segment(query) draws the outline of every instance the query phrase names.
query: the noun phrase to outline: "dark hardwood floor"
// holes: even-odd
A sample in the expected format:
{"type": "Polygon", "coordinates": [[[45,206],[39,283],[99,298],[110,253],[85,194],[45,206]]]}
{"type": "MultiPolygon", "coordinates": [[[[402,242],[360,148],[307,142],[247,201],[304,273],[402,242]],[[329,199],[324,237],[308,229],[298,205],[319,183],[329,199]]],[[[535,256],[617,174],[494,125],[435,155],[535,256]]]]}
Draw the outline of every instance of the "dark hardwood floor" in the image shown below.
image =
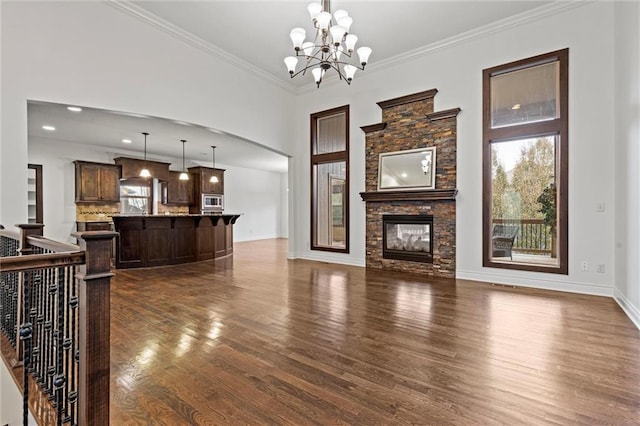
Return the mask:
{"type": "Polygon", "coordinates": [[[455,281],[315,262],[286,260],[286,239],[235,244],[234,258],[165,268],[118,271],[112,285],[111,312],[111,425],[339,424],[370,425],[410,424],[429,425],[605,424],[624,425],[640,424],[640,333],[611,298],[498,286],[461,280],[455,281]]]}

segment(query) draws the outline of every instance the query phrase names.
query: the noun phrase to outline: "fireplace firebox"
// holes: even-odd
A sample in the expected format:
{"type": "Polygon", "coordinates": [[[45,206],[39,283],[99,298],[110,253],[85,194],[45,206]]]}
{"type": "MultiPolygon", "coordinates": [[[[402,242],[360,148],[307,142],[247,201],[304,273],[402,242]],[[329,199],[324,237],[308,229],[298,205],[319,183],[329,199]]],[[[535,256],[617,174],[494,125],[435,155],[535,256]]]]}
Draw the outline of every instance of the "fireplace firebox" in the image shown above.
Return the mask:
{"type": "Polygon", "coordinates": [[[383,215],[383,258],[428,263],[433,263],[433,216],[427,215],[383,215]]]}

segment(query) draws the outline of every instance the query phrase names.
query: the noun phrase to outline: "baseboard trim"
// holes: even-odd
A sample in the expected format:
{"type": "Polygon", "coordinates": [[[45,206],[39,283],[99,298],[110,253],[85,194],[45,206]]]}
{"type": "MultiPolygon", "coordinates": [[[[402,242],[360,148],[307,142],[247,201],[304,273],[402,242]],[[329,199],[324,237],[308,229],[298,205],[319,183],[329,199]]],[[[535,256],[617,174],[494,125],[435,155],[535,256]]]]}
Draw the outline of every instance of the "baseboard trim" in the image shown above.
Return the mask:
{"type": "Polygon", "coordinates": [[[625,295],[615,288],[613,298],[637,328],[640,330],[640,310],[636,307],[627,299],[625,295]]]}
{"type": "Polygon", "coordinates": [[[316,255],[315,253],[303,252],[292,252],[293,257],[291,257],[291,253],[287,255],[289,259],[296,259],[316,261],[328,263],[333,263],[361,267],[366,267],[365,259],[356,259],[343,256],[345,255],[331,253],[329,252],[324,252],[321,254],[316,255]]]}
{"type": "Polygon", "coordinates": [[[601,286],[576,282],[548,280],[539,278],[532,279],[488,273],[481,273],[457,270],[456,273],[456,279],[464,279],[512,286],[533,288],[566,292],[602,296],[613,297],[613,287],[601,286]]]}

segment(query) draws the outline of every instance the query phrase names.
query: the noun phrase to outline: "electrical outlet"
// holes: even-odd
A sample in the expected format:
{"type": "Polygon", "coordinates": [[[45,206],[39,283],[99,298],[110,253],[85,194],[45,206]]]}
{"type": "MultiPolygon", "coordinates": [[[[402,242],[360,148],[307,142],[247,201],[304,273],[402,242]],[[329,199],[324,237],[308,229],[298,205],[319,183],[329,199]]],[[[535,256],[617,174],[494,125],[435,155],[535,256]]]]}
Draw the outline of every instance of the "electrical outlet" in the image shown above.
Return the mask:
{"type": "Polygon", "coordinates": [[[604,202],[598,202],[596,205],[596,212],[605,212],[606,208],[606,203],[604,202]]]}
{"type": "Polygon", "coordinates": [[[581,270],[584,272],[588,272],[588,262],[586,261],[582,261],[581,264],[581,270]]]}
{"type": "Polygon", "coordinates": [[[597,264],[596,271],[598,273],[605,273],[605,264],[597,264]]]}

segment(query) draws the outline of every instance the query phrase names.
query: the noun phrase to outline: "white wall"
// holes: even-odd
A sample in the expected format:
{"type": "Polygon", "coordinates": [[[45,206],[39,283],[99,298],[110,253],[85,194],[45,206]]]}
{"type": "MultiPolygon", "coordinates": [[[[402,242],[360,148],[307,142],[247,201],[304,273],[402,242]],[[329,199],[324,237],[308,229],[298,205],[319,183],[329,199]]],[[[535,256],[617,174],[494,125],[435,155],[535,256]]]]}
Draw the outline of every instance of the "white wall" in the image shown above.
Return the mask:
{"type": "Polygon", "coordinates": [[[287,173],[279,173],[221,165],[217,167],[226,169],[225,174],[225,212],[230,214],[239,213],[243,214],[237,221],[234,227],[234,242],[274,238],[283,237],[283,228],[282,219],[287,217],[287,206],[286,199],[282,200],[282,186],[286,181],[287,173]]]}
{"type": "MultiPolygon", "coordinates": [[[[316,90],[298,98],[296,140],[309,141],[309,114],[345,104],[351,105],[350,147],[351,193],[351,253],[347,255],[309,251],[309,187],[305,184],[297,186],[295,196],[297,209],[295,213],[296,229],[294,252],[297,257],[363,265],[365,256],[365,207],[358,193],[364,190],[364,135],[359,126],[381,122],[381,111],[376,102],[434,88],[440,90],[435,99],[435,111],[458,107],[462,108],[458,120],[457,277],[606,295],[613,295],[614,269],[613,221],[614,217],[614,163],[612,149],[614,124],[613,111],[613,3],[596,2],[567,8],[537,19],[434,50],[400,66],[359,72],[349,88],[342,83],[323,86],[321,97],[316,90]],[[566,47],[570,48],[569,115],[569,276],[483,268],[482,263],[482,122],[482,69],[566,47]],[[584,259],[592,266],[589,272],[580,272],[578,265],[584,259]],[[606,202],[607,212],[595,213],[596,202],[606,202]],[[596,274],[594,265],[605,263],[605,274],[596,274]]],[[[297,160],[294,181],[309,182],[309,143],[297,143],[295,156],[297,160]]],[[[375,64],[375,50],[370,60],[375,64]]]]}
{"type": "Polygon", "coordinates": [[[640,329],[640,149],[640,5],[636,2],[617,2],[615,8],[615,64],[616,68],[615,85],[615,207],[616,211],[615,220],[615,275],[615,298],[640,329]]]}
{"type": "Polygon", "coordinates": [[[26,221],[27,107],[28,99],[79,105],[165,117],[221,129],[287,153],[291,152],[292,131],[287,124],[293,105],[292,94],[251,73],[241,70],[103,2],[0,2],[2,10],[1,43],[2,56],[1,73],[2,97],[1,101],[0,192],[0,223],[12,225],[26,221]]]}
{"type": "MultiPolygon", "coordinates": [[[[76,242],[69,235],[75,228],[76,217],[74,160],[92,161],[113,164],[113,158],[130,155],[127,150],[116,152],[104,150],[97,147],[42,138],[30,138],[28,146],[28,162],[43,165],[43,211],[45,227],[44,232],[47,237],[61,241],[76,242]]],[[[234,241],[241,241],[282,237],[282,230],[282,209],[286,210],[286,200],[282,200],[282,174],[280,173],[229,166],[218,164],[219,168],[225,168],[225,211],[231,213],[243,213],[234,228],[234,241]]],[[[149,159],[168,162],[176,166],[171,168],[178,170],[182,159],[154,156],[149,159]]]]}

